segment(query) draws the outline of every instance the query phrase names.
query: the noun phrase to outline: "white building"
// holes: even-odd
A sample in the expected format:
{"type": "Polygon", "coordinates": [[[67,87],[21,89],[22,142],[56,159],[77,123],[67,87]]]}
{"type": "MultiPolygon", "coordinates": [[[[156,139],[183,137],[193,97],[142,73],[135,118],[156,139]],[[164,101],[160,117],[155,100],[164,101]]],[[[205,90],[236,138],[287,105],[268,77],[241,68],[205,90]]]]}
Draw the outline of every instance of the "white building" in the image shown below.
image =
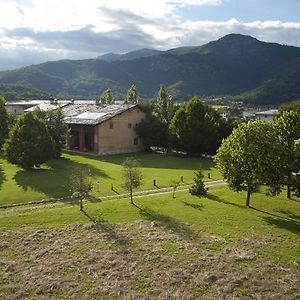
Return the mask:
{"type": "Polygon", "coordinates": [[[255,118],[256,120],[260,120],[270,122],[274,122],[275,116],[279,113],[277,109],[272,109],[270,110],[258,112],[255,113],[255,118]]]}

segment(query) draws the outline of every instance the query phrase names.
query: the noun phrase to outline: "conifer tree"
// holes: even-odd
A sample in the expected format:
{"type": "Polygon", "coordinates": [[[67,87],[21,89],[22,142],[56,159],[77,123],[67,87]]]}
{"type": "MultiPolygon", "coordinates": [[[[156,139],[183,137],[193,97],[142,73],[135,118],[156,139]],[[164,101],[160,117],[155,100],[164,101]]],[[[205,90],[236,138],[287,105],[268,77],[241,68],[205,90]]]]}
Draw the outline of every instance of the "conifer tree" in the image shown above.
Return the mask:
{"type": "Polygon", "coordinates": [[[127,96],[125,100],[125,104],[134,104],[138,103],[138,99],[139,99],[136,86],[134,85],[136,84],[132,84],[128,91],[127,96]]]}
{"type": "Polygon", "coordinates": [[[199,170],[195,172],[195,174],[194,183],[189,190],[190,194],[195,195],[199,197],[203,197],[203,196],[207,195],[207,188],[205,187],[204,180],[204,175],[203,175],[201,170],[199,170]]]}

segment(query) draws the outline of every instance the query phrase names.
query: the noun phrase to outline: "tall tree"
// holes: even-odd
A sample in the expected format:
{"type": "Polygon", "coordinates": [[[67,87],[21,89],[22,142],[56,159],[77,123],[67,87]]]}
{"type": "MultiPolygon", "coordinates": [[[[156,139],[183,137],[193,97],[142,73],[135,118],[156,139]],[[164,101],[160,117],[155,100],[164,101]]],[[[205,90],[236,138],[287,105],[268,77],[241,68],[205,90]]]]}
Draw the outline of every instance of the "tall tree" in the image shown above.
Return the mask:
{"type": "Polygon", "coordinates": [[[224,140],[215,157],[216,162],[219,169],[224,178],[232,189],[237,192],[247,190],[246,206],[250,207],[250,198],[252,193],[257,192],[262,185],[269,186],[269,193],[275,194],[280,191],[282,180],[282,148],[278,137],[272,124],[262,121],[254,121],[240,124],[226,140],[224,140]]]}
{"type": "Polygon", "coordinates": [[[113,95],[111,89],[107,89],[104,91],[103,92],[100,97],[100,102],[103,104],[113,104],[114,102],[114,100],[113,95]]]}
{"type": "Polygon", "coordinates": [[[171,119],[172,119],[174,110],[172,96],[168,94],[168,93],[163,85],[161,85],[157,98],[154,104],[154,112],[155,114],[158,118],[160,120],[168,126],[169,126],[171,119]]]}
{"type": "Polygon", "coordinates": [[[8,115],[5,106],[5,100],[1,95],[0,98],[0,151],[2,147],[4,143],[4,142],[8,135],[8,115]]]}
{"type": "Polygon", "coordinates": [[[138,103],[139,97],[137,91],[137,89],[135,84],[132,84],[128,91],[127,96],[125,100],[125,103],[128,104],[134,104],[138,103]]]}
{"type": "Polygon", "coordinates": [[[283,152],[284,156],[283,159],[284,165],[282,171],[285,175],[285,183],[287,186],[287,198],[290,199],[291,195],[292,173],[300,171],[300,167],[297,161],[296,156],[297,155],[295,145],[296,140],[300,139],[300,110],[299,113],[292,110],[288,111],[284,111],[275,121],[275,128],[279,137],[281,143],[283,147],[283,152]]]}
{"type": "Polygon", "coordinates": [[[43,163],[53,156],[54,146],[53,141],[47,129],[45,122],[34,113],[30,112],[21,116],[18,120],[16,124],[11,130],[6,144],[5,145],[5,151],[8,161],[12,163],[20,166],[25,169],[32,169],[34,166],[39,167],[43,163]]]}
{"type": "Polygon", "coordinates": [[[130,200],[132,204],[133,202],[133,191],[134,189],[139,187],[142,183],[142,175],[139,167],[139,163],[136,160],[127,158],[123,164],[123,186],[125,190],[129,192],[130,196],[130,200]]]}
{"type": "Polygon", "coordinates": [[[168,94],[168,93],[163,85],[161,85],[157,98],[154,104],[154,114],[162,123],[166,125],[167,129],[167,133],[166,140],[167,148],[169,148],[170,144],[169,130],[169,126],[172,118],[174,114],[174,107],[173,103],[172,96],[168,94]]]}

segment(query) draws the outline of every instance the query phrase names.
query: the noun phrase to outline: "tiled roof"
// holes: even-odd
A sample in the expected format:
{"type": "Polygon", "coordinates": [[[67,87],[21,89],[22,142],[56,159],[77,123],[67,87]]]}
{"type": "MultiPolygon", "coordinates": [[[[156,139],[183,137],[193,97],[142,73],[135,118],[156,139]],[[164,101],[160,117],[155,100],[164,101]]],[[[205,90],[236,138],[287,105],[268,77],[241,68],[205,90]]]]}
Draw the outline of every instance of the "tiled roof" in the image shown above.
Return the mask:
{"type": "Polygon", "coordinates": [[[96,125],[101,123],[132,108],[137,106],[137,104],[128,105],[124,104],[120,105],[116,104],[108,105],[84,104],[70,104],[62,108],[62,110],[65,115],[65,122],[68,124],[77,124],[92,125],[96,125]]]}

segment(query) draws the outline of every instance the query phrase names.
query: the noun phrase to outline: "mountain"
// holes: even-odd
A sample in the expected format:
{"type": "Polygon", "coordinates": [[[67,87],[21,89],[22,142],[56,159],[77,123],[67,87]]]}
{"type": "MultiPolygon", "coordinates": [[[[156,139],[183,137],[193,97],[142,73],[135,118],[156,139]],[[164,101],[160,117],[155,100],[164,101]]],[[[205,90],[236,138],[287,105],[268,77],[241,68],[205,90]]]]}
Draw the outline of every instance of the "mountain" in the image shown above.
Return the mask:
{"type": "Polygon", "coordinates": [[[138,50],[130,52],[124,54],[108,53],[98,57],[98,59],[101,59],[107,61],[115,61],[120,60],[120,61],[136,59],[144,57],[147,57],[159,54],[161,54],[163,51],[152,49],[143,48],[143,49],[138,50]]]}
{"type": "Polygon", "coordinates": [[[132,52],[122,55],[109,54],[103,58],[83,60],[63,60],[35,65],[11,71],[0,72],[0,84],[25,84],[52,94],[75,98],[90,98],[100,95],[104,89],[111,88],[115,97],[120,98],[124,97],[128,88],[132,83],[136,84],[141,97],[145,99],[154,98],[161,84],[165,84],[177,101],[183,101],[194,95],[205,97],[230,95],[247,102],[268,104],[280,102],[300,97],[299,85],[300,59],[300,48],[295,47],[263,42],[251,37],[238,34],[230,34],[220,39],[201,46],[175,48],[167,51],[158,51],[147,49],[132,52]]]}
{"type": "Polygon", "coordinates": [[[20,84],[0,84],[0,95],[3,96],[6,100],[13,101],[32,99],[48,100],[49,98],[54,96],[49,93],[33,88],[33,87],[20,84]]]}

